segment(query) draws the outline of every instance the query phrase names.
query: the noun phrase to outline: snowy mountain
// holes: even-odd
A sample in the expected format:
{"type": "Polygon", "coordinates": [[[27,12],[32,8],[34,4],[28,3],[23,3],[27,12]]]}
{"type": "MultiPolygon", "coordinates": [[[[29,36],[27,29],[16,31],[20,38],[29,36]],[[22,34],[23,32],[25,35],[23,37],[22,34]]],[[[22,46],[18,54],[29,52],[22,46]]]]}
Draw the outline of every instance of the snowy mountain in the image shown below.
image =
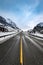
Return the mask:
{"type": "Polygon", "coordinates": [[[35,32],[43,34],[43,22],[41,22],[35,26],[32,30],[28,30],[29,33],[37,33],[35,32]]]}
{"type": "Polygon", "coordinates": [[[0,17],[0,23],[4,24],[5,25],[9,24],[8,23],[7,24],[6,19],[1,16],[0,17]]]}
{"type": "Polygon", "coordinates": [[[10,26],[15,29],[16,29],[17,26],[16,25],[12,20],[8,18],[7,20],[6,18],[6,21],[8,24],[10,26]]]}
{"type": "Polygon", "coordinates": [[[38,32],[43,33],[43,22],[42,22],[38,24],[34,27],[33,32],[38,32]]]}
{"type": "Polygon", "coordinates": [[[42,22],[38,24],[36,25],[42,27],[43,27],[43,22],[42,22]]]}
{"type": "Polygon", "coordinates": [[[0,26],[4,26],[2,27],[5,28],[9,30],[10,31],[14,30],[15,28],[15,30],[18,29],[19,29],[15,23],[10,19],[9,18],[5,19],[4,17],[0,16],[0,26]]]}

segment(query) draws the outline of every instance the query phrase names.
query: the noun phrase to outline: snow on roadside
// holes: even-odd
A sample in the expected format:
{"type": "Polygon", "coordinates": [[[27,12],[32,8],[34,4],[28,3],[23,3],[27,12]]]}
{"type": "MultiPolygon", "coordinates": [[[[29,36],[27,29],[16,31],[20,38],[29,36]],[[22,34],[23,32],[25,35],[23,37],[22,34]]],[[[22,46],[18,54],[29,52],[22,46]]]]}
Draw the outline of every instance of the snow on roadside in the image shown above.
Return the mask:
{"type": "Polygon", "coordinates": [[[37,32],[35,33],[31,33],[31,34],[36,36],[43,37],[43,34],[41,34],[37,32]]]}
{"type": "Polygon", "coordinates": [[[16,33],[18,31],[15,31],[11,32],[0,32],[0,36],[11,34],[16,33]]]}
{"type": "Polygon", "coordinates": [[[1,39],[0,37],[0,44],[1,44],[11,38],[19,33],[20,32],[14,31],[12,32],[0,32],[0,35],[1,39]],[[5,36],[3,35],[9,35],[9,36],[2,37],[1,36],[5,36]],[[8,34],[13,34],[11,35],[8,34]]]}
{"type": "Polygon", "coordinates": [[[0,32],[0,36],[1,38],[0,39],[0,44],[1,44],[9,39],[13,37],[21,32],[21,31],[20,29],[18,33],[17,29],[16,31],[10,32],[0,32]],[[4,36],[5,35],[9,35],[10,36],[1,37],[2,36],[4,36]],[[8,34],[13,34],[11,35],[8,34]]]}
{"type": "Polygon", "coordinates": [[[18,33],[8,36],[0,38],[0,44],[1,44],[11,38],[17,34],[18,33]]]}

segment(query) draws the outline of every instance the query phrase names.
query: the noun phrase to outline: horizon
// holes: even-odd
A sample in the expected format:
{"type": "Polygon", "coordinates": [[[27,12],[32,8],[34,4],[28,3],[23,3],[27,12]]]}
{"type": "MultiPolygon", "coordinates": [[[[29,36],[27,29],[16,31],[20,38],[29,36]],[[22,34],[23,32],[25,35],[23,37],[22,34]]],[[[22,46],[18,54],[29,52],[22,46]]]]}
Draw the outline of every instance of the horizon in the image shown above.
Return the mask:
{"type": "Polygon", "coordinates": [[[4,1],[0,0],[0,16],[3,16],[5,18],[9,18],[14,22],[15,22],[18,27],[23,30],[27,30],[35,28],[33,27],[36,26],[38,23],[43,22],[43,0],[20,0],[22,1],[18,0],[2,0],[4,1]]]}

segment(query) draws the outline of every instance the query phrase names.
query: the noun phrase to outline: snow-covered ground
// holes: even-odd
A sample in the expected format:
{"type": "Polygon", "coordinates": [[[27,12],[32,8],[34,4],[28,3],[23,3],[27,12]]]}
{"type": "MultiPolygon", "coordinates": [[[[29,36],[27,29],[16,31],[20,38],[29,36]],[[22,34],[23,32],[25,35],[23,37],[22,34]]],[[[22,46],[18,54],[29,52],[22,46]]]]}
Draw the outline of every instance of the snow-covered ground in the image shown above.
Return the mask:
{"type": "Polygon", "coordinates": [[[31,33],[31,34],[36,36],[43,37],[43,34],[41,34],[37,32],[35,33],[31,33]]]}
{"type": "Polygon", "coordinates": [[[14,31],[14,29],[12,27],[8,26],[4,27],[9,30],[7,31],[14,31]]]}
{"type": "Polygon", "coordinates": [[[12,32],[0,32],[0,43],[1,44],[12,37],[20,33],[22,31],[17,32],[19,31],[16,30],[12,32]],[[1,37],[1,36],[5,36],[3,35],[7,35],[9,36],[1,37]],[[10,34],[11,34],[11,35],[10,36],[10,34]]]}
{"type": "Polygon", "coordinates": [[[18,31],[14,31],[12,32],[0,32],[0,36],[2,36],[12,34],[17,32],[18,31]]]}

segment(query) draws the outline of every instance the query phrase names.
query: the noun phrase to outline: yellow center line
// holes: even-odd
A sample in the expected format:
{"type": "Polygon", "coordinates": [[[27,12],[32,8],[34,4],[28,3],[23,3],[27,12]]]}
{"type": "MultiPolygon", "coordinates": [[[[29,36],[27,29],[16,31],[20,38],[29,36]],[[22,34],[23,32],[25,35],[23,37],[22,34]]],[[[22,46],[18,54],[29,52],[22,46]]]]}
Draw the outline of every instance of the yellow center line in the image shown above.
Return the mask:
{"type": "Polygon", "coordinates": [[[20,64],[23,65],[23,55],[22,44],[22,35],[20,38],[20,64]]]}

